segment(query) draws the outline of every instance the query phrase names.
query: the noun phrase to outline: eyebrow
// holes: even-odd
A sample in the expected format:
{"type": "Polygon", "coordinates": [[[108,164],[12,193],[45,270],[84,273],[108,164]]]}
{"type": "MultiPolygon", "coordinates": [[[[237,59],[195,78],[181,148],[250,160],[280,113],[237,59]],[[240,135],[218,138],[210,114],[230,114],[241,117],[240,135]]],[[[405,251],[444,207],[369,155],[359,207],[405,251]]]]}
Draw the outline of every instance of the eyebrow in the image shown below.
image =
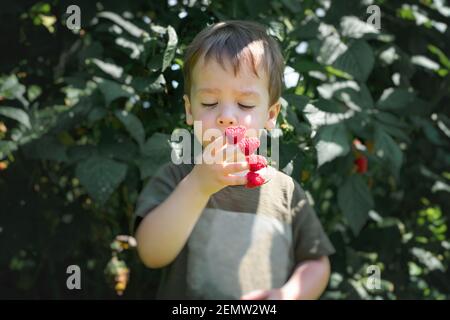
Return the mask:
{"type": "MultiPolygon", "coordinates": [[[[258,97],[260,96],[258,92],[253,90],[243,90],[241,91],[236,91],[237,94],[241,96],[254,96],[258,97]]],[[[197,90],[197,93],[213,93],[213,94],[222,92],[221,91],[221,90],[217,88],[201,88],[197,90]]]]}

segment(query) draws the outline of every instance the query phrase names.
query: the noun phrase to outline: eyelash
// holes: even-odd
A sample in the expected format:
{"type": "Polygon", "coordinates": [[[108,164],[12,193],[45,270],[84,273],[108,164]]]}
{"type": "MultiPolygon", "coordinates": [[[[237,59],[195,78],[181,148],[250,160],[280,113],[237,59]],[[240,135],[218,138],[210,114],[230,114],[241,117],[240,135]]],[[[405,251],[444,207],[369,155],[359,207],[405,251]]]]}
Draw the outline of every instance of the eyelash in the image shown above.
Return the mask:
{"type": "MultiPolygon", "coordinates": [[[[255,107],[256,106],[249,106],[238,103],[239,107],[240,107],[244,109],[251,109],[255,107]]],[[[202,103],[203,106],[206,107],[212,107],[216,105],[217,105],[217,103],[209,104],[202,103]]]]}

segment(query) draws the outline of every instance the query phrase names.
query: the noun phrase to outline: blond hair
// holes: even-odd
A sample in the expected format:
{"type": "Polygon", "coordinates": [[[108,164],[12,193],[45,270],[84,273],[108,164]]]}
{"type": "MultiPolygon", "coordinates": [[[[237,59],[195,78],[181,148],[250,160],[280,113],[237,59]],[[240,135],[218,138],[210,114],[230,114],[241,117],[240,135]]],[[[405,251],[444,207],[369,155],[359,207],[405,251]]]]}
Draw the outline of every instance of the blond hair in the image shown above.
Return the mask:
{"type": "Polygon", "coordinates": [[[191,79],[193,70],[200,57],[204,55],[205,63],[210,57],[214,57],[219,64],[224,68],[224,57],[232,64],[235,76],[239,71],[240,65],[243,62],[250,66],[254,74],[259,77],[257,72],[259,64],[261,64],[269,79],[269,83],[268,88],[270,100],[270,106],[278,101],[282,93],[284,63],[282,54],[277,41],[267,34],[266,28],[259,23],[246,21],[235,20],[220,22],[207,27],[198,34],[187,48],[183,67],[184,83],[184,91],[189,97],[191,88],[191,79]]]}

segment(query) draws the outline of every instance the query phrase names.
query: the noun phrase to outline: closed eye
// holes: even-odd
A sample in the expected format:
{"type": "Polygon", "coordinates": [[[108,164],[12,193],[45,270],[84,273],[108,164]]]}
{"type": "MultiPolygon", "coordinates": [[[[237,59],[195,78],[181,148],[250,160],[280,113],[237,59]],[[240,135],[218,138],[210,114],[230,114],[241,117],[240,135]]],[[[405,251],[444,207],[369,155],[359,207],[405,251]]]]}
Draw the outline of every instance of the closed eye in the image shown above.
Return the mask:
{"type": "Polygon", "coordinates": [[[207,103],[202,103],[203,106],[208,107],[212,107],[216,105],[217,105],[217,103],[205,104],[207,103]]]}
{"type": "Polygon", "coordinates": [[[244,105],[239,103],[238,105],[242,108],[247,109],[251,109],[255,107],[256,106],[248,105],[244,105]]]}

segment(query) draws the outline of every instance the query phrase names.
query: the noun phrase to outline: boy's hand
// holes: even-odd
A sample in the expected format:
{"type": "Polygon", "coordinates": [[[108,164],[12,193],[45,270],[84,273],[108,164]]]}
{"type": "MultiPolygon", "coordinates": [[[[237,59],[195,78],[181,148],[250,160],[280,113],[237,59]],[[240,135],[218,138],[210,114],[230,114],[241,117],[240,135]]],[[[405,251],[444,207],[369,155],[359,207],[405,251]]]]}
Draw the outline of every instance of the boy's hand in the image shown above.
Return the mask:
{"type": "Polygon", "coordinates": [[[247,161],[243,158],[236,157],[235,146],[227,144],[223,136],[220,136],[211,143],[202,154],[203,160],[201,164],[196,164],[190,175],[194,182],[195,181],[201,191],[208,196],[212,195],[227,186],[234,185],[244,185],[247,183],[247,179],[245,175],[243,176],[231,175],[249,168],[247,161]],[[208,151],[212,149],[212,153],[208,151]]]}
{"type": "Polygon", "coordinates": [[[265,290],[258,290],[252,291],[244,295],[239,299],[241,300],[290,300],[290,299],[287,295],[283,290],[284,289],[275,288],[277,289],[265,290]]]}

